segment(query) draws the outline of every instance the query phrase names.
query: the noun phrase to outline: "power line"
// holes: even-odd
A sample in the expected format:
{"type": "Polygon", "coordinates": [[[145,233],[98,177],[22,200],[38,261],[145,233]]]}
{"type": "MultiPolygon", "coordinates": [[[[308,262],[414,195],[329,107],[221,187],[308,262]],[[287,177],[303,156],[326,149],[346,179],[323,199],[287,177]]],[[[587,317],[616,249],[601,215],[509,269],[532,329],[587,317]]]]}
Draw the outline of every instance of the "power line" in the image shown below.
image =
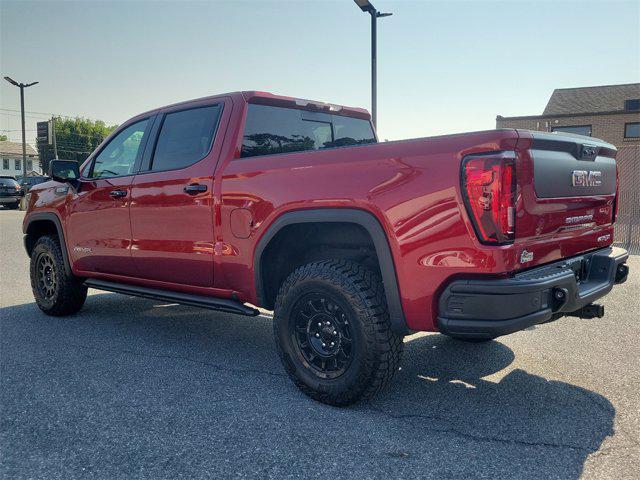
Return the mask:
{"type": "Polygon", "coordinates": [[[63,152],[73,153],[77,154],[86,153],[88,154],[93,152],[91,151],[84,151],[74,150],[62,149],[58,148],[58,151],[63,152]]]}
{"type": "MultiPolygon", "coordinates": [[[[25,113],[42,116],[53,117],[51,116],[67,118],[69,119],[82,118],[81,116],[77,115],[75,116],[58,114],[49,112],[43,112],[25,111],[25,113]]],[[[10,109],[4,108],[0,108],[0,111],[9,112],[15,112],[19,114],[21,110],[10,109]]]]}
{"type": "Polygon", "coordinates": [[[93,134],[85,134],[73,132],[67,132],[69,133],[65,133],[65,135],[71,135],[82,136],[92,138],[98,138],[102,139],[107,138],[105,137],[109,135],[93,134]]]}
{"type": "MultiPolygon", "coordinates": [[[[0,115],[4,115],[10,117],[20,117],[22,116],[18,113],[12,113],[0,112],[0,115]]],[[[25,118],[42,119],[46,117],[43,115],[44,116],[25,115],[25,118]]]]}

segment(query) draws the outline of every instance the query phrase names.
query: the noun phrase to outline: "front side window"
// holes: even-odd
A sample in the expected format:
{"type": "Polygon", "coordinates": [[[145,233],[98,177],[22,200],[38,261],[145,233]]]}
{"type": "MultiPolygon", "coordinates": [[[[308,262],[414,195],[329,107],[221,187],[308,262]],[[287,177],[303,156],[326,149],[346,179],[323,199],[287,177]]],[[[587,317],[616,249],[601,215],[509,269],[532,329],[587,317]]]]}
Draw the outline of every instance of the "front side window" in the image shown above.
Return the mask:
{"type": "Polygon", "coordinates": [[[222,109],[222,104],[212,105],[213,106],[202,107],[170,113],[165,116],[158,138],[151,166],[152,171],[170,170],[184,168],[193,164],[204,158],[210,151],[222,109]]]}
{"type": "Polygon", "coordinates": [[[94,161],[89,177],[92,178],[106,178],[110,177],[132,175],[137,156],[141,154],[140,148],[145,131],[148,123],[148,118],[127,127],[115,136],[99,154],[94,161]]]}
{"type": "Polygon", "coordinates": [[[625,124],[625,128],[624,137],[627,138],[635,138],[640,137],[640,122],[633,122],[631,123],[627,123],[625,124]]]}
{"type": "Polygon", "coordinates": [[[562,132],[582,135],[591,136],[591,125],[582,125],[580,126],[562,126],[552,127],[552,131],[557,132],[562,132]]]}
{"type": "Polygon", "coordinates": [[[248,108],[242,147],[241,156],[246,157],[293,152],[372,143],[376,141],[374,132],[368,120],[323,113],[310,112],[302,110],[254,104],[250,104],[248,108]]]}

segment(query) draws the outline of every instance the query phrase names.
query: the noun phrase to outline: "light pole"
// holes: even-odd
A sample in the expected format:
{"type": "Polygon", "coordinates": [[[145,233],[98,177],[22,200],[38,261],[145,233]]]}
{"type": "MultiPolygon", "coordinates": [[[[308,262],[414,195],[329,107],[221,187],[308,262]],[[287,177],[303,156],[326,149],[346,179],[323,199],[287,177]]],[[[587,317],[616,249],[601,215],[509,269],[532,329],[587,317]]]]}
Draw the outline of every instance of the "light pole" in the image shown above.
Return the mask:
{"type": "Polygon", "coordinates": [[[27,172],[26,149],[25,121],[24,96],[24,89],[39,83],[40,82],[34,82],[27,84],[17,82],[11,78],[5,75],[4,79],[13,85],[20,88],[21,116],[22,142],[22,171],[23,169],[22,183],[26,184],[27,172]]]}
{"type": "Polygon", "coordinates": [[[371,14],[371,98],[372,121],[375,127],[377,125],[377,19],[384,17],[391,16],[393,13],[382,13],[376,10],[369,0],[354,0],[354,1],[362,11],[371,14]]]}

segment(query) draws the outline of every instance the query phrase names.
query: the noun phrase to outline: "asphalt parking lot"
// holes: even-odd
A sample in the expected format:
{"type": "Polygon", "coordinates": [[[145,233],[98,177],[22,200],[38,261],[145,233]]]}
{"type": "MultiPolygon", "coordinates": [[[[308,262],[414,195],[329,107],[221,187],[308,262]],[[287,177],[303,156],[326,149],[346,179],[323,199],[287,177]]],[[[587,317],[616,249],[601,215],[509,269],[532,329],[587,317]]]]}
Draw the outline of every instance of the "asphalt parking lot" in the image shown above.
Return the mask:
{"type": "Polygon", "coordinates": [[[371,402],[342,410],[313,402],[298,391],[283,373],[275,352],[270,317],[246,318],[93,291],[81,313],[67,318],[46,317],[36,307],[30,291],[27,258],[21,243],[22,212],[0,210],[0,477],[5,478],[368,478],[639,478],[640,467],[640,257],[631,257],[632,277],[606,299],[607,316],[600,320],[565,319],[483,344],[464,344],[436,334],[417,334],[406,339],[403,367],[389,389],[371,402]]]}

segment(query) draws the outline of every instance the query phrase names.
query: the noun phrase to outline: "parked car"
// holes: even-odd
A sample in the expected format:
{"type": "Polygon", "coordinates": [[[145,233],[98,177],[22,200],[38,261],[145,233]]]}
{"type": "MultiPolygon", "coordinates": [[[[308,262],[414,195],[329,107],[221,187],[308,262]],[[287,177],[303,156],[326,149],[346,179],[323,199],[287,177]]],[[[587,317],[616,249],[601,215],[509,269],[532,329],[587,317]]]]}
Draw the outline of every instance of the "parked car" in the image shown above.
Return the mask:
{"type": "Polygon", "coordinates": [[[17,180],[23,187],[27,186],[26,187],[27,192],[35,185],[49,181],[50,177],[43,175],[36,176],[26,176],[26,183],[21,176],[17,180]]]}
{"type": "Polygon", "coordinates": [[[569,315],[590,318],[603,316],[603,307],[593,303],[627,278],[626,251],[612,246],[617,200],[615,148],[595,138],[507,129],[379,143],[367,111],[254,91],[216,96],[164,107],[133,117],[110,135],[84,163],[52,161],[49,182],[33,186],[24,223],[25,247],[31,259],[31,283],[38,307],[49,315],[72,315],[84,305],[88,287],[252,316],[259,313],[253,305],[274,311],[274,337],[285,370],[303,393],[328,404],[346,405],[379,392],[398,368],[405,334],[418,331],[438,332],[467,341],[484,341],[569,315]]]}
{"type": "Polygon", "coordinates": [[[6,208],[13,209],[19,208],[21,198],[25,195],[23,189],[13,176],[0,176],[0,204],[6,208]]]}

